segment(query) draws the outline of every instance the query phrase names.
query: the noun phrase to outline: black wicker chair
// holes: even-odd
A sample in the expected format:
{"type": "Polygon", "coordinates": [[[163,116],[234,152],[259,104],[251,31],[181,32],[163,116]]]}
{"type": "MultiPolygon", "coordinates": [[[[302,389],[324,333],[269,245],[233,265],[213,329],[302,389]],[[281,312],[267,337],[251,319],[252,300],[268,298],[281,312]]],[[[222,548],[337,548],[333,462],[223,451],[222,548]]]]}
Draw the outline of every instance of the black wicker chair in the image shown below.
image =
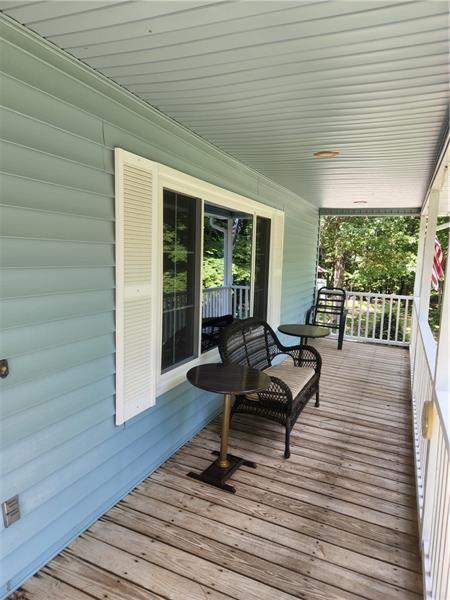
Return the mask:
{"type": "Polygon", "coordinates": [[[261,370],[269,370],[271,384],[265,391],[253,394],[236,396],[232,413],[244,413],[256,415],[279,423],[285,426],[285,459],[290,457],[290,433],[297,419],[311,397],[315,395],[315,406],[319,407],[319,384],[322,358],[315,348],[306,345],[287,347],[282,345],[272,328],[264,321],[253,317],[242,321],[237,321],[222,331],[219,341],[219,349],[222,360],[225,364],[241,364],[261,370]],[[275,375],[278,367],[272,365],[273,358],[286,354],[294,363],[285,365],[284,370],[289,369],[291,379],[304,380],[294,397],[292,392],[293,386],[275,375]],[[303,370],[296,373],[294,367],[310,367],[314,373],[303,370]]]}
{"type": "Polygon", "coordinates": [[[325,327],[337,330],[338,334],[338,350],[342,349],[343,344],[347,311],[345,307],[346,299],[346,293],[344,289],[340,288],[327,287],[323,287],[318,290],[316,304],[309,309],[306,314],[306,323],[325,327]]]}

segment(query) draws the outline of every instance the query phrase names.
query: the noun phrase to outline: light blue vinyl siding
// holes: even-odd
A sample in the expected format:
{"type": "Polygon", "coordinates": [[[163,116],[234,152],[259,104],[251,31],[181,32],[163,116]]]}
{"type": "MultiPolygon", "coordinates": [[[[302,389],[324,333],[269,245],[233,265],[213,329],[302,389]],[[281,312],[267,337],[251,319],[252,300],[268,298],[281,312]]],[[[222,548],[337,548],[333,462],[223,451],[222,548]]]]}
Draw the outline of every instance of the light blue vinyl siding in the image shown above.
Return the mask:
{"type": "Polygon", "coordinates": [[[1,258],[0,305],[1,327],[0,358],[9,358],[10,376],[0,382],[1,447],[2,457],[1,500],[19,494],[22,519],[0,533],[1,561],[0,597],[23,581],[169,456],[219,411],[221,400],[184,384],[158,398],[155,406],[119,428],[114,425],[114,233],[113,149],[115,145],[286,211],[282,305],[282,320],[301,321],[313,295],[318,222],[318,211],[302,199],[242,165],[58,51],[15,26],[3,22],[1,90],[1,258]]]}

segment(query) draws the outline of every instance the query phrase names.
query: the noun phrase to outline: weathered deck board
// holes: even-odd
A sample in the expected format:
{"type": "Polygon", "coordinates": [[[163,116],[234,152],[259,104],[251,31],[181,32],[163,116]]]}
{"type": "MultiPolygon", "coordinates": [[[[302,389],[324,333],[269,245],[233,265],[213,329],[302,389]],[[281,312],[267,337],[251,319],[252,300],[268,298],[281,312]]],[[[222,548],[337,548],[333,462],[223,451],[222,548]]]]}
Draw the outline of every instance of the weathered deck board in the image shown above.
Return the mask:
{"type": "Polygon", "coordinates": [[[316,344],[322,354],[321,407],[307,406],[292,434],[291,459],[283,459],[283,428],[273,423],[243,416],[233,418],[229,450],[256,462],[257,470],[243,467],[232,477],[238,493],[232,495],[187,477],[188,470],[202,470],[211,460],[211,450],[217,448],[219,423],[215,422],[206,428],[23,587],[26,596],[34,600],[53,596],[70,600],[89,598],[121,600],[130,599],[211,600],[286,600],[299,597],[306,600],[419,599],[422,590],[418,552],[409,396],[408,354],[404,349],[346,342],[341,353],[333,340],[322,340],[316,344]]]}

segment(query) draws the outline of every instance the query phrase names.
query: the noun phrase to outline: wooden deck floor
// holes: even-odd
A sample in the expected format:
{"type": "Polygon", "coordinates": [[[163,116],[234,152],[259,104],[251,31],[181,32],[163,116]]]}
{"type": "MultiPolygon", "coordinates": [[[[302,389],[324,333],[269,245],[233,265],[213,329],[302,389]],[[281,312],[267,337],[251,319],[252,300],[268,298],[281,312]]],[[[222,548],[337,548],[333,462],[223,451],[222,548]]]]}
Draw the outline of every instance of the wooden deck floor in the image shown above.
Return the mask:
{"type": "Polygon", "coordinates": [[[26,597],[38,600],[136,599],[211,600],[281,600],[295,598],[328,600],[335,599],[417,599],[421,593],[421,576],[418,556],[409,395],[408,353],[403,349],[347,342],[339,353],[333,340],[317,342],[324,362],[320,408],[307,407],[293,431],[291,459],[283,460],[283,431],[278,425],[243,417],[233,419],[230,451],[258,462],[257,470],[243,467],[232,477],[238,493],[231,495],[186,477],[188,470],[202,470],[211,460],[210,452],[218,445],[218,422],[208,426],[157,471],[23,586],[26,597]]]}

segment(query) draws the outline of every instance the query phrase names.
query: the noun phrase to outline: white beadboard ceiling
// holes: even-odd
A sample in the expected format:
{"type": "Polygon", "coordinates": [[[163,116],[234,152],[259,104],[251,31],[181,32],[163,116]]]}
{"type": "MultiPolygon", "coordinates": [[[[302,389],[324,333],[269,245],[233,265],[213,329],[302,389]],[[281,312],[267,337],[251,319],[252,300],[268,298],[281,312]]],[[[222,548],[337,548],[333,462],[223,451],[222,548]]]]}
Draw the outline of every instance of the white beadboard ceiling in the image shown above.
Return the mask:
{"type": "Polygon", "coordinates": [[[354,208],[417,207],[422,203],[448,121],[448,83],[449,17],[447,1],[295,1],[193,2],[168,0],[127,2],[60,1],[46,2],[0,2],[2,11],[81,60],[244,163],[321,207],[354,208]],[[312,157],[314,151],[337,150],[341,153],[334,159],[312,157]]]}

